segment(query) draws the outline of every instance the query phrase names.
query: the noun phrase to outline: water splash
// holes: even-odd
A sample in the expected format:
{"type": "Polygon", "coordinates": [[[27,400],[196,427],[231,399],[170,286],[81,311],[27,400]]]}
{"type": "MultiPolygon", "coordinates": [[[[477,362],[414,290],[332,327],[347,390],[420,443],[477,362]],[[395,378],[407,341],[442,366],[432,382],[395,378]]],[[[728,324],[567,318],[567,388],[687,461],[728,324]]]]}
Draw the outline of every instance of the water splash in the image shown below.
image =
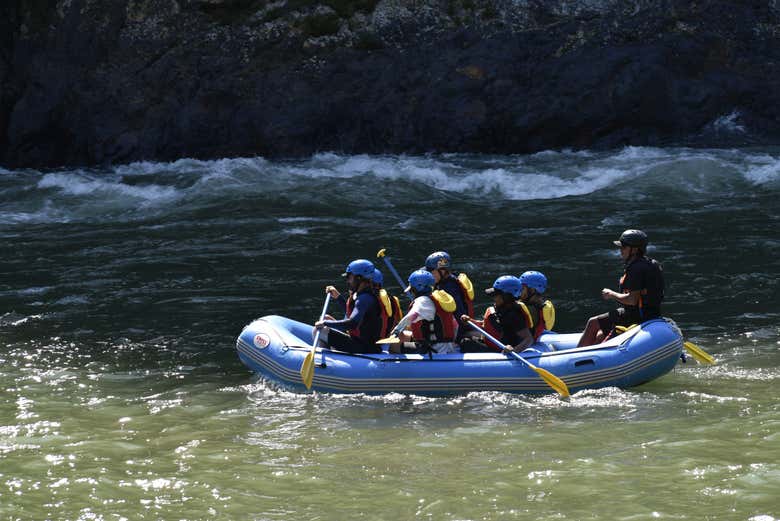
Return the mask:
{"type": "Polygon", "coordinates": [[[164,217],[172,213],[195,212],[230,203],[234,206],[271,203],[281,198],[309,206],[320,200],[347,202],[345,194],[362,194],[369,185],[376,200],[423,199],[450,194],[464,200],[490,199],[516,201],[585,197],[609,189],[610,196],[636,200],[650,195],[676,197],[682,194],[714,201],[746,185],[773,190],[780,184],[780,156],[773,151],[667,149],[630,147],[611,152],[547,151],[527,156],[479,156],[452,154],[436,156],[346,156],[330,153],[318,154],[300,161],[268,161],[262,158],[242,158],[207,161],[184,159],[169,163],[140,162],[104,169],[43,172],[27,171],[0,171],[0,221],[12,224],[108,221],[127,222],[164,217]]]}

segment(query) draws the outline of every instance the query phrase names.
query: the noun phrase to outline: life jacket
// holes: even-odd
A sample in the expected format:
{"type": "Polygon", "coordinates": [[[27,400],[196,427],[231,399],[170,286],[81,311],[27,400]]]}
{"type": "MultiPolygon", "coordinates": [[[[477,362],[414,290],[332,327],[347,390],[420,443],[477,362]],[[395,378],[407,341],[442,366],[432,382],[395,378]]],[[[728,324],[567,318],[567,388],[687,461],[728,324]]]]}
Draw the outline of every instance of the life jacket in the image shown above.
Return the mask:
{"type": "Polygon", "coordinates": [[[460,273],[456,276],[460,287],[462,296],[466,304],[468,316],[473,317],[474,313],[473,300],[474,302],[474,291],[473,284],[465,273],[460,273]]]}
{"type": "Polygon", "coordinates": [[[424,320],[419,320],[411,325],[413,340],[427,344],[441,342],[454,342],[458,324],[453,313],[456,308],[455,302],[451,295],[442,290],[434,290],[430,296],[435,306],[436,312],[434,320],[430,321],[424,320]]]}
{"type": "MultiPolygon", "coordinates": [[[[365,326],[367,316],[356,328],[346,330],[350,337],[365,341],[364,333],[361,329],[364,324],[365,326]]],[[[356,296],[359,292],[352,292],[346,301],[346,316],[349,317],[353,312],[356,296]]],[[[381,319],[382,309],[384,307],[376,294],[369,290],[374,297],[378,300],[378,304],[380,316],[381,319]]],[[[370,328],[366,333],[369,337],[373,334],[382,334],[384,330],[374,331],[372,333],[370,328]]],[[[377,335],[375,339],[381,338],[383,337],[377,335]]],[[[381,325],[381,321],[380,319],[380,327],[381,325]]],[[[375,340],[371,340],[372,343],[375,340]]]]}
{"type": "MultiPolygon", "coordinates": [[[[486,310],[483,323],[486,331],[504,343],[513,344],[519,341],[518,335],[520,330],[527,328],[534,334],[535,322],[532,313],[525,304],[518,300],[512,302],[506,307],[497,312],[493,306],[486,310]],[[516,322],[512,317],[519,314],[520,322],[516,322]]],[[[541,331],[545,329],[543,324],[541,331]]],[[[539,338],[536,335],[534,339],[539,338]]],[[[537,333],[541,336],[541,332],[537,333]]]]}
{"type": "MultiPolygon", "coordinates": [[[[354,308],[355,298],[355,292],[350,292],[349,296],[346,300],[346,316],[348,317],[351,315],[354,308]]],[[[347,330],[347,332],[351,337],[358,338],[360,337],[360,330],[358,325],[358,328],[347,330]]]]}
{"type": "Polygon", "coordinates": [[[555,309],[550,300],[546,300],[540,304],[531,303],[529,310],[529,305],[519,300],[517,301],[525,316],[535,342],[545,330],[552,330],[555,322],[555,309]]]}
{"type": "Polygon", "coordinates": [[[492,305],[486,309],[483,318],[483,329],[488,333],[494,337],[500,339],[502,335],[496,324],[497,320],[495,309],[492,305]]]}
{"type": "Polygon", "coordinates": [[[633,259],[625,265],[624,272],[619,281],[621,291],[625,292],[624,285],[627,274],[628,267],[639,261],[645,261],[650,263],[651,267],[646,273],[647,277],[642,281],[643,285],[639,293],[637,306],[640,318],[645,320],[645,307],[650,308],[654,314],[660,314],[660,305],[664,298],[664,285],[663,270],[661,264],[654,259],[644,256],[633,259]]]}
{"type": "Polygon", "coordinates": [[[381,334],[382,338],[388,337],[393,328],[396,326],[402,315],[398,297],[389,295],[386,290],[382,288],[378,292],[377,296],[380,306],[381,334]]]}
{"type": "Polygon", "coordinates": [[[391,296],[391,302],[393,309],[392,323],[391,328],[395,327],[403,316],[402,308],[401,307],[399,298],[396,296],[391,296]]]}

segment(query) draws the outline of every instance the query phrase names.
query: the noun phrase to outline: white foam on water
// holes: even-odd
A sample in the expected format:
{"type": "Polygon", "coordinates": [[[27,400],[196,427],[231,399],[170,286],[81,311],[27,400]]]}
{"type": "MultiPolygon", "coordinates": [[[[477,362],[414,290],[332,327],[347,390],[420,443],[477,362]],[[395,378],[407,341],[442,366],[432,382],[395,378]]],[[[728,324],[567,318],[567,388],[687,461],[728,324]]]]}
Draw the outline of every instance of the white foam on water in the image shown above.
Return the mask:
{"type": "Polygon", "coordinates": [[[750,166],[744,172],[744,177],[749,181],[758,185],[767,185],[780,183],[780,158],[767,155],[756,157],[750,157],[750,166]]]}
{"type": "MultiPolygon", "coordinates": [[[[554,199],[568,196],[589,194],[640,174],[644,170],[633,163],[624,168],[599,165],[576,171],[569,165],[559,165],[563,172],[552,170],[549,164],[534,166],[521,157],[501,158],[499,162],[503,166],[497,167],[496,162],[487,158],[477,167],[473,166],[474,160],[469,161],[458,157],[428,157],[342,156],[331,154],[320,154],[313,157],[310,165],[293,168],[294,174],[302,177],[347,179],[371,175],[382,181],[405,181],[422,184],[438,190],[476,196],[492,195],[511,200],[554,199]]],[[[624,161],[635,161],[643,153],[633,148],[621,153],[624,161]]],[[[544,158],[558,157],[564,162],[573,155],[555,152],[546,154],[544,158]]],[[[650,152],[650,157],[655,157],[658,152],[650,152]]],[[[588,157],[577,153],[577,158],[588,157]]]]}
{"type": "Polygon", "coordinates": [[[158,201],[176,198],[178,191],[174,188],[156,185],[138,186],[128,185],[114,179],[102,179],[78,173],[53,173],[44,175],[37,185],[40,189],[53,188],[58,189],[61,193],[74,196],[95,195],[112,196],[120,198],[129,197],[145,201],[158,201]]]}
{"type": "Polygon", "coordinates": [[[270,161],[259,157],[211,160],[182,159],[169,163],[137,162],[102,171],[82,169],[44,173],[32,171],[2,172],[9,175],[2,190],[10,190],[0,216],[4,223],[66,222],[99,219],[134,220],[259,197],[269,198],[281,194],[292,201],[306,202],[312,197],[341,197],[346,187],[354,185],[357,190],[369,190],[379,200],[416,197],[429,198],[431,189],[468,198],[516,201],[545,200],[584,196],[606,190],[618,197],[634,200],[649,196],[682,197],[694,194],[699,198],[718,200],[750,185],[773,189],[780,181],[780,157],[768,151],[677,149],[626,147],[612,152],[576,151],[546,151],[524,156],[490,156],[451,154],[435,156],[379,156],[321,153],[304,160],[270,161]]]}

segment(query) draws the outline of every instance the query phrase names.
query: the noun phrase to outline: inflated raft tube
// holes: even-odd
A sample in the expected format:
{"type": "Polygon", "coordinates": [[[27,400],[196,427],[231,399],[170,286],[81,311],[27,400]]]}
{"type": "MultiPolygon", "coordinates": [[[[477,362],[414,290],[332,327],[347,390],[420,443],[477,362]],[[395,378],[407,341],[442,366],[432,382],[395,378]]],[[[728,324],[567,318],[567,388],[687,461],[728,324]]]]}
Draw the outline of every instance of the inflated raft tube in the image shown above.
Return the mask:
{"type": "MultiPolygon", "coordinates": [[[[536,394],[554,392],[537,374],[520,361],[501,353],[405,354],[354,354],[317,348],[312,391],[336,393],[355,393],[380,394],[393,392],[426,395],[448,395],[479,391],[494,391],[536,394]]],[[[634,387],[658,378],[671,370],[680,358],[683,347],[683,337],[674,322],[668,319],[655,319],[646,322],[600,344],[576,348],[580,333],[564,334],[545,332],[536,344],[519,354],[535,366],[550,372],[564,381],[572,393],[580,390],[613,386],[621,388],[634,387]]],[[[255,320],[243,329],[236,342],[239,359],[248,367],[265,378],[291,390],[308,392],[301,379],[300,371],[304,358],[311,349],[313,326],[281,316],[269,315],[255,320]]]]}

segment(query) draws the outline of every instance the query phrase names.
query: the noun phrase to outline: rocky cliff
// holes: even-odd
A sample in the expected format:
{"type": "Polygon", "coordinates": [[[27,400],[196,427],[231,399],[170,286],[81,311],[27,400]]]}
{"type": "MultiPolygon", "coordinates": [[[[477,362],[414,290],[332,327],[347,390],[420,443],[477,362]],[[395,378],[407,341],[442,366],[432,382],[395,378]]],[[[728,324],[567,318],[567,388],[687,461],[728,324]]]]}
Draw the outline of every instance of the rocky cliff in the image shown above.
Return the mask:
{"type": "Polygon", "coordinates": [[[356,153],[488,152],[521,153],[544,149],[641,145],[731,146],[780,142],[780,2],[564,0],[6,0],[0,8],[0,165],[8,167],[42,167],[198,157],[307,155],[317,151],[356,153]]]}

